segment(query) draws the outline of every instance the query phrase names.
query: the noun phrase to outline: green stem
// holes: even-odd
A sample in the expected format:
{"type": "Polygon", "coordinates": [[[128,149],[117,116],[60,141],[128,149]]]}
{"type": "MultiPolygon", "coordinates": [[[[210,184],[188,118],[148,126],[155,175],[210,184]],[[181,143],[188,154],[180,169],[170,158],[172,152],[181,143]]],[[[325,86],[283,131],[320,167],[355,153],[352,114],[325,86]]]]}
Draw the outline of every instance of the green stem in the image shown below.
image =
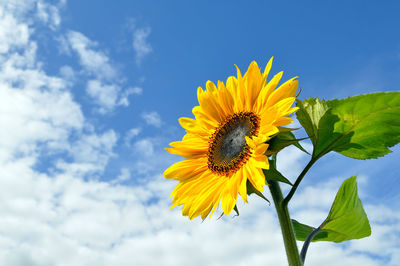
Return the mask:
{"type": "Polygon", "coordinates": [[[282,203],[283,206],[287,206],[288,204],[288,203],[293,196],[303,178],[311,167],[317,161],[319,157],[318,157],[310,160],[310,161],[303,170],[298,177],[295,182],[288,194],[285,198],[282,203]]]}
{"type": "Polygon", "coordinates": [[[306,239],[303,245],[302,249],[300,253],[300,256],[301,260],[303,263],[304,264],[307,251],[310,243],[316,234],[317,235],[320,231],[322,229],[320,229],[322,225],[320,226],[312,231],[312,232],[306,239]]]}
{"type": "Polygon", "coordinates": [[[273,180],[268,180],[269,187],[279,219],[285,247],[288,261],[290,266],[301,266],[303,265],[300,258],[295,236],[294,230],[292,224],[288,210],[287,205],[283,205],[283,197],[281,189],[278,182],[273,180]]]}
{"type": "Polygon", "coordinates": [[[295,182],[288,194],[283,201],[283,205],[287,206],[289,202],[293,196],[303,178],[308,171],[316,161],[324,155],[331,151],[332,147],[344,136],[340,137],[330,144],[322,151],[316,155],[315,152],[315,145],[313,151],[312,158],[310,161],[298,177],[295,182]]]}

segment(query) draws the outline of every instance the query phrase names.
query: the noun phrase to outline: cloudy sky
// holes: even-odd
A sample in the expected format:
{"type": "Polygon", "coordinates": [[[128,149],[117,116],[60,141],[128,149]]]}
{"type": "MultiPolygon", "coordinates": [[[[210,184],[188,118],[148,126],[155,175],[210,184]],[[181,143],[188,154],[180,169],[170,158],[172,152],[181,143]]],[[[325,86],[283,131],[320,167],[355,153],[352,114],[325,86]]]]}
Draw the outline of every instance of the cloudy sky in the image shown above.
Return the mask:
{"type": "MultiPolygon", "coordinates": [[[[224,80],[235,73],[234,63],[244,70],[253,59],[263,67],[272,55],[275,59],[272,72],[285,71],[285,80],[298,75],[302,91],[300,98],[317,97],[331,99],[378,91],[398,91],[400,80],[400,37],[398,33],[400,4],[396,1],[351,1],[298,2],[250,1],[244,5],[238,1],[201,1],[197,4],[189,4],[185,1],[72,1],[0,0],[0,264],[13,266],[70,265],[285,265],[286,260],[274,208],[252,195],[248,204],[238,203],[241,216],[190,220],[181,216],[179,208],[168,210],[171,203],[169,195],[176,183],[162,178],[163,169],[180,159],[163,151],[169,142],[180,139],[184,132],[178,125],[177,118],[191,115],[191,109],[196,103],[196,90],[208,80],[224,80]]],[[[356,161],[337,154],[330,154],[319,161],[306,178],[290,204],[293,218],[317,227],[325,218],[342,180],[358,174],[359,192],[372,226],[372,237],[340,244],[319,243],[311,244],[306,265],[400,265],[400,212],[399,175],[400,147],[394,147],[392,153],[378,160],[356,161]]],[[[292,181],[307,162],[308,156],[295,149],[289,148],[279,155],[279,168],[292,181]]],[[[300,129],[297,136],[305,136],[300,129]]]]}

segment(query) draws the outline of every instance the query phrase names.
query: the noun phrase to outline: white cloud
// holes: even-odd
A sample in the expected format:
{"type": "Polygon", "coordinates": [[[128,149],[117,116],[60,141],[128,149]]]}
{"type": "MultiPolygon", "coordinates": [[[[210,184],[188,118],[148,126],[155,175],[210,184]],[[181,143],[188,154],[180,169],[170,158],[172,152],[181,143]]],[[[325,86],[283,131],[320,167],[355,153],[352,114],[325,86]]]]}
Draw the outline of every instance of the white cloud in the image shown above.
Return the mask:
{"type": "Polygon", "coordinates": [[[18,23],[16,19],[10,14],[6,12],[5,8],[0,6],[0,53],[8,53],[11,47],[15,49],[19,47],[27,45],[29,36],[29,30],[27,25],[22,23],[18,23]]]}
{"type": "Polygon", "coordinates": [[[146,139],[142,139],[135,142],[133,148],[134,146],[134,151],[138,154],[140,154],[146,156],[150,156],[154,155],[154,145],[152,140],[148,138],[144,138],[146,139]]]}
{"type": "Polygon", "coordinates": [[[58,51],[60,54],[64,54],[70,56],[72,55],[71,47],[70,46],[69,41],[66,36],[60,35],[62,36],[58,36],[54,38],[58,41],[58,51]]]}
{"type": "Polygon", "coordinates": [[[111,184],[116,184],[124,182],[130,179],[131,178],[131,174],[129,169],[127,168],[122,168],[119,176],[111,181],[111,184]]]}
{"type": "MultiPolygon", "coordinates": [[[[166,167],[175,162],[176,162],[176,157],[172,157],[167,153],[165,152],[164,148],[166,145],[166,140],[161,137],[153,137],[145,136],[141,138],[135,138],[132,144],[128,143],[127,147],[128,146],[132,152],[135,159],[130,163],[130,169],[134,175],[138,177],[141,176],[151,177],[155,175],[160,175],[166,167]]],[[[143,135],[144,133],[140,134],[143,135]]]]}
{"type": "Polygon", "coordinates": [[[63,6],[62,2],[58,7],[54,5],[52,5],[43,1],[38,1],[37,4],[37,14],[38,18],[44,22],[44,23],[49,24],[50,28],[54,30],[60,25],[61,19],[59,13],[59,7],[63,6]]]}
{"type": "Polygon", "coordinates": [[[129,105],[129,101],[128,97],[131,95],[141,95],[143,91],[142,88],[138,87],[131,87],[127,89],[121,94],[121,97],[119,101],[119,105],[127,106],[129,105]]]}
{"type": "Polygon", "coordinates": [[[0,2],[1,8],[5,10],[5,11],[19,20],[23,20],[26,22],[31,22],[30,18],[27,14],[33,11],[34,13],[37,1],[35,0],[4,0],[0,2]]]}
{"type": "Polygon", "coordinates": [[[59,13],[60,9],[64,7],[66,1],[58,1],[58,3],[47,3],[46,1],[38,0],[2,0],[0,3],[0,8],[17,19],[20,20],[24,20],[27,24],[31,25],[39,21],[43,23],[49,27],[53,30],[57,29],[61,22],[61,18],[59,13]]]}
{"type": "Polygon", "coordinates": [[[92,41],[80,32],[73,31],[69,31],[67,35],[67,41],[64,37],[59,39],[62,51],[66,52],[68,55],[70,47],[78,53],[82,67],[86,70],[89,75],[96,77],[88,82],[86,91],[89,95],[99,107],[97,110],[103,114],[108,113],[118,106],[129,106],[129,96],[134,94],[139,95],[142,93],[142,88],[138,87],[130,87],[124,90],[121,89],[119,74],[115,66],[111,62],[108,56],[104,53],[95,49],[98,45],[96,42],[92,41]]]}
{"type": "Polygon", "coordinates": [[[114,156],[113,149],[118,139],[116,134],[113,130],[109,130],[101,134],[87,134],[89,135],[82,134],[78,140],[72,143],[68,149],[68,151],[73,160],[70,164],[60,161],[58,163],[58,167],[63,170],[67,172],[75,167],[80,171],[87,169],[88,170],[83,173],[97,171],[103,171],[107,164],[109,159],[114,156]]]}
{"type": "Polygon", "coordinates": [[[141,131],[141,129],[139,128],[133,128],[129,130],[126,134],[124,140],[125,140],[125,144],[126,146],[130,146],[130,143],[133,138],[137,136],[138,136],[141,131]]]}
{"type": "Polygon", "coordinates": [[[99,111],[101,112],[99,113],[104,113],[109,112],[109,111],[114,109],[117,105],[118,95],[120,91],[121,90],[119,86],[114,84],[108,85],[102,84],[102,82],[98,80],[89,80],[87,84],[86,90],[89,96],[91,96],[100,107],[99,111]]]}
{"type": "Polygon", "coordinates": [[[61,67],[59,71],[60,73],[60,75],[65,81],[70,83],[70,84],[74,83],[76,77],[74,76],[76,75],[75,72],[72,67],[68,66],[69,65],[65,65],[61,67]]]}
{"type": "MultiPolygon", "coordinates": [[[[239,208],[241,215],[233,219],[229,217],[219,220],[215,217],[202,223],[198,220],[191,221],[181,216],[179,208],[169,211],[170,200],[168,196],[174,184],[157,176],[143,184],[129,187],[94,181],[82,181],[71,176],[59,175],[49,177],[33,172],[22,164],[6,166],[6,175],[0,180],[1,188],[18,188],[1,195],[0,208],[4,216],[0,222],[2,228],[0,246],[0,261],[9,263],[12,259],[19,265],[26,265],[28,258],[32,265],[52,264],[56,265],[132,265],[218,265],[266,265],[286,265],[283,245],[273,207],[269,207],[261,200],[251,195],[249,204],[240,203],[239,208]],[[14,179],[15,171],[19,172],[19,179],[14,179]],[[18,249],[9,248],[19,245],[18,249]]],[[[366,249],[352,244],[365,242],[367,240],[356,240],[346,249],[342,245],[323,243],[312,243],[307,258],[307,265],[356,265],[361,262],[365,265],[382,265],[382,261],[361,252],[366,249]]],[[[385,239],[385,254],[395,259],[398,251],[396,239],[385,239]]],[[[389,210],[383,218],[392,217],[393,210],[389,210]]],[[[394,260],[387,265],[396,265],[399,261],[394,260]]],[[[389,230],[379,236],[388,236],[389,230]]],[[[121,170],[121,175],[126,175],[126,170],[121,170]]],[[[375,220],[375,215],[371,214],[370,220],[375,220]]]]}
{"type": "Polygon", "coordinates": [[[103,114],[107,113],[111,111],[118,106],[129,106],[129,101],[128,97],[133,94],[141,94],[142,90],[138,87],[129,88],[122,92],[120,86],[114,83],[109,84],[105,84],[99,80],[89,80],[87,84],[86,91],[89,96],[93,99],[95,103],[99,106],[98,111],[103,114]]]}
{"type": "Polygon", "coordinates": [[[143,89],[139,87],[130,87],[132,88],[128,88],[126,91],[127,95],[135,94],[137,95],[141,95],[143,91],[143,89]]]}
{"type": "Polygon", "coordinates": [[[19,90],[0,83],[0,122],[1,131],[0,132],[0,153],[4,152],[3,156],[9,157],[23,153],[28,154],[35,153],[38,143],[44,143],[48,146],[56,147],[64,145],[68,139],[71,130],[81,130],[83,125],[83,117],[80,108],[72,99],[70,93],[63,91],[55,91],[55,92],[32,89],[19,90]]]}
{"type": "MultiPolygon", "coordinates": [[[[40,162],[42,156],[53,154],[63,154],[70,157],[73,161],[68,161],[63,158],[54,159],[53,167],[49,161],[49,168],[54,167],[67,173],[72,173],[78,177],[84,176],[90,172],[98,172],[104,170],[109,158],[114,156],[112,150],[117,140],[117,134],[111,130],[98,135],[85,120],[79,104],[75,102],[71,94],[67,89],[74,72],[70,67],[65,66],[60,69],[62,77],[49,76],[42,69],[43,63],[36,60],[37,43],[31,40],[29,33],[23,42],[16,42],[12,39],[8,40],[7,49],[3,50],[6,54],[0,56],[2,64],[0,71],[0,128],[0,162],[5,163],[12,162],[25,163],[27,167],[33,167],[40,162]]],[[[28,23],[9,12],[10,20],[15,22],[15,28],[26,28],[27,33],[33,32],[28,23]]]]}
{"type": "MultiPolygon", "coordinates": [[[[277,167],[278,169],[282,169],[282,174],[293,182],[295,181],[295,179],[304,166],[305,157],[305,153],[302,152],[297,148],[293,146],[289,146],[283,150],[279,153],[278,152],[277,167]],[[292,167],[287,167],[285,166],[289,165],[292,167]]],[[[302,143],[300,144],[308,150],[308,146],[310,146],[306,143],[302,143]]]]}
{"type": "Polygon", "coordinates": [[[85,68],[85,70],[97,77],[99,79],[111,80],[116,78],[118,74],[114,67],[111,65],[110,60],[107,55],[100,51],[96,51],[94,48],[98,45],[96,42],[92,41],[80,32],[73,31],[69,31],[67,35],[67,39],[72,49],[78,53],[80,60],[81,65],[85,68]]]}
{"type": "Polygon", "coordinates": [[[151,125],[157,127],[161,127],[162,123],[161,117],[160,116],[157,112],[153,111],[151,112],[146,112],[142,113],[142,117],[148,125],[151,125]]]}
{"type": "Polygon", "coordinates": [[[136,60],[137,64],[140,64],[144,57],[149,54],[152,50],[152,49],[151,45],[147,42],[147,39],[151,32],[151,30],[148,26],[147,28],[140,28],[135,30],[133,36],[133,47],[135,51],[136,55],[136,60]]]}
{"type": "MultiPolygon", "coordinates": [[[[82,130],[84,119],[79,105],[75,103],[69,91],[65,90],[66,82],[60,78],[46,75],[42,69],[42,63],[36,60],[37,43],[30,40],[30,35],[33,30],[29,28],[29,23],[18,17],[32,8],[33,3],[23,2],[4,2],[0,6],[0,42],[2,46],[0,57],[1,66],[0,71],[0,128],[0,160],[8,160],[16,157],[33,156],[40,152],[37,147],[42,146],[53,149],[61,149],[67,144],[70,132],[82,130]],[[9,27],[15,34],[8,35],[9,27]]],[[[34,158],[30,163],[35,163],[34,158]]]]}

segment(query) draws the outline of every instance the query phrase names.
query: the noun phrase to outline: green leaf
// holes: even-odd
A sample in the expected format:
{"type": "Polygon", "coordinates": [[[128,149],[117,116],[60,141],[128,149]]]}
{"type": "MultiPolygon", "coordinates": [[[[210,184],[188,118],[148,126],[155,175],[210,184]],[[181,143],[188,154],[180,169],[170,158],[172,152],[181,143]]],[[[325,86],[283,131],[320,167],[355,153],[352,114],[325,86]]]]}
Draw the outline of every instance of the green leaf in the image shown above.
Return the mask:
{"type": "Polygon", "coordinates": [[[393,146],[400,142],[400,92],[375,93],[355,96],[340,100],[335,99],[325,102],[311,98],[302,102],[298,100],[297,105],[300,108],[297,113],[297,117],[311,139],[314,146],[313,157],[319,157],[331,151],[335,151],[346,156],[357,159],[364,159],[377,158],[391,152],[388,148],[393,146]]]}
{"type": "Polygon", "coordinates": [[[339,133],[338,138],[333,146],[333,150],[351,158],[362,159],[376,158],[382,156],[391,152],[388,148],[400,142],[400,92],[391,92],[387,93],[377,93],[361,95],[340,100],[332,100],[327,103],[332,109],[332,115],[336,116],[340,119],[334,126],[334,132],[339,133]]]}
{"type": "Polygon", "coordinates": [[[304,101],[297,100],[296,104],[299,109],[296,113],[297,118],[306,131],[312,142],[315,148],[317,144],[318,140],[319,124],[321,117],[323,117],[329,108],[324,100],[319,100],[319,98],[310,98],[307,100],[302,100],[304,101]]]}
{"type": "MultiPolygon", "coordinates": [[[[300,223],[296,220],[292,219],[292,225],[293,225],[296,236],[296,239],[301,241],[305,241],[307,238],[316,228],[300,223]]],[[[328,232],[324,231],[320,231],[319,233],[315,235],[312,241],[314,242],[317,241],[330,241],[328,240],[323,240],[326,239],[328,236],[328,232]]]]}
{"type": "Polygon", "coordinates": [[[276,153],[288,146],[293,145],[298,148],[302,151],[306,153],[308,153],[298,142],[307,138],[300,139],[296,139],[295,135],[290,131],[283,131],[285,132],[281,132],[267,142],[269,144],[268,151],[273,152],[271,153],[276,153]]]}
{"type": "MultiPolygon", "coordinates": [[[[293,184],[277,170],[275,168],[271,167],[270,168],[271,169],[265,170],[267,169],[263,169],[263,172],[266,178],[267,182],[270,180],[274,180],[289,184],[289,185],[293,186],[293,184]]],[[[269,165],[271,166],[271,164],[269,165]]]]}
{"type": "Polygon", "coordinates": [[[339,242],[351,239],[358,239],[369,236],[371,233],[370,225],[366,214],[363,208],[361,201],[358,196],[356,177],[354,176],[344,181],[337,194],[328,216],[321,226],[322,229],[329,232],[337,234],[332,241],[339,242]]]}
{"type": "MultiPolygon", "coordinates": [[[[341,242],[353,239],[358,239],[366,237],[371,234],[371,230],[368,219],[357,193],[357,186],[356,177],[354,176],[344,181],[337,194],[328,216],[319,228],[320,228],[320,232],[316,234],[312,241],[322,241],[341,242]]],[[[307,237],[315,228],[298,222],[294,220],[292,220],[297,239],[304,241],[307,237]]]]}

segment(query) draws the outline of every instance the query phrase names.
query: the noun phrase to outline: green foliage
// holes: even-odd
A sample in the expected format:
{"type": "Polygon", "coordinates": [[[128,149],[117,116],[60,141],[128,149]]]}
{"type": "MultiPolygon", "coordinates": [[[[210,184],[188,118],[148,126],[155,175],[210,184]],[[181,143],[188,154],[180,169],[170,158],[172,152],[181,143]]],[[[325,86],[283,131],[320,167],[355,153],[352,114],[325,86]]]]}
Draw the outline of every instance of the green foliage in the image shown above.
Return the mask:
{"type": "MultiPolygon", "coordinates": [[[[305,241],[307,238],[316,228],[300,223],[297,220],[293,219],[292,220],[292,225],[293,225],[296,236],[296,239],[301,241],[305,241]]],[[[328,234],[328,232],[319,230],[319,234],[318,232],[314,237],[312,241],[314,242],[320,240],[322,241],[327,238],[328,234]]],[[[327,241],[329,240],[324,240],[327,241]]]]}
{"type": "Polygon", "coordinates": [[[283,149],[288,146],[293,145],[302,151],[306,153],[308,153],[299,143],[299,141],[303,140],[306,138],[300,139],[296,139],[295,135],[290,131],[284,131],[286,132],[281,132],[267,142],[269,144],[268,151],[272,152],[272,153],[281,151],[283,149]]]}
{"type": "MultiPolygon", "coordinates": [[[[366,237],[371,234],[371,230],[367,216],[363,208],[357,192],[357,186],[356,177],[354,176],[344,181],[336,195],[335,199],[328,216],[319,228],[320,232],[316,234],[312,241],[322,241],[341,242],[353,239],[358,239],[366,237]]],[[[292,223],[298,240],[304,241],[311,232],[315,230],[315,228],[298,222],[292,219],[292,223]]]]}
{"type": "Polygon", "coordinates": [[[266,170],[267,169],[263,169],[263,172],[266,178],[266,181],[273,180],[279,181],[290,185],[293,186],[293,184],[285,177],[276,169],[274,167],[270,167],[270,169],[266,170]]]}
{"type": "Polygon", "coordinates": [[[307,100],[302,100],[304,101],[297,100],[297,106],[300,109],[296,113],[298,119],[306,131],[312,142],[315,148],[317,146],[319,137],[319,124],[321,117],[323,117],[329,108],[324,100],[319,100],[319,98],[310,98],[307,100]]]}
{"type": "Polygon", "coordinates": [[[297,113],[297,118],[303,126],[310,137],[314,147],[313,158],[319,157],[333,150],[346,156],[357,159],[367,159],[379,157],[391,152],[388,148],[400,142],[400,92],[392,92],[384,93],[382,92],[355,96],[340,100],[335,99],[326,102],[317,98],[312,98],[302,101],[297,101],[297,106],[300,108],[297,113]]]}
{"type": "Polygon", "coordinates": [[[234,211],[236,212],[236,216],[239,216],[239,211],[237,207],[237,205],[234,206],[234,211]]]}
{"type": "Polygon", "coordinates": [[[255,188],[254,187],[248,179],[246,184],[247,188],[247,195],[255,194],[266,201],[270,204],[270,201],[259,191],[255,188]]]}

